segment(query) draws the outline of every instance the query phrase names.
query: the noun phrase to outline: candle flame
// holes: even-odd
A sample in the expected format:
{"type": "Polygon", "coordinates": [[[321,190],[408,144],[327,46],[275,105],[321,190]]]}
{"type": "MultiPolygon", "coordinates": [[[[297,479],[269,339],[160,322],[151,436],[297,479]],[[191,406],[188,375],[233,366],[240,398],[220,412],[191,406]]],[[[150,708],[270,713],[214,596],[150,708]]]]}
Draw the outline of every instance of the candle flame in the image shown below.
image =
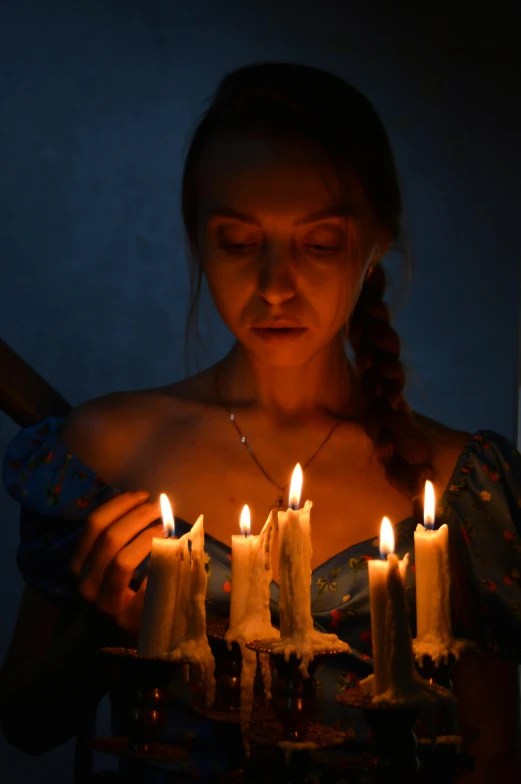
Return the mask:
{"type": "Polygon", "coordinates": [[[251,534],[251,518],[250,511],[248,505],[245,505],[242,510],[240,520],[240,525],[241,533],[246,537],[251,534]]]}
{"type": "Polygon", "coordinates": [[[388,517],[384,517],[382,520],[380,532],[380,554],[382,558],[386,557],[388,553],[393,553],[395,548],[395,540],[393,527],[388,517]]]}
{"type": "Polygon", "coordinates": [[[289,499],[289,507],[296,510],[299,509],[303,479],[303,475],[301,467],[299,463],[297,463],[293,472],[290,486],[289,499]]]}
{"type": "Polygon", "coordinates": [[[160,496],[160,503],[164,534],[165,538],[175,537],[175,524],[171,505],[166,494],[162,493],[160,496]]]}
{"type": "Polygon", "coordinates": [[[424,505],[424,524],[427,529],[433,529],[435,520],[435,500],[434,487],[432,482],[427,479],[425,484],[424,505]]]}

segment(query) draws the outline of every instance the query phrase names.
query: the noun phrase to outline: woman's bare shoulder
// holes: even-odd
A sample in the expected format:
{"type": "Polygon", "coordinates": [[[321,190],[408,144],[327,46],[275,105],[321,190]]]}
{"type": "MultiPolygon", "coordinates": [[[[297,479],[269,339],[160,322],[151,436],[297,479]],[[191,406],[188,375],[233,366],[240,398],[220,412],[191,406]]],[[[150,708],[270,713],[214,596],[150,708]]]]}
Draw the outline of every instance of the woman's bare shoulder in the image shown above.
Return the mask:
{"type": "Polygon", "coordinates": [[[173,424],[180,428],[186,428],[201,416],[205,408],[211,401],[210,391],[205,392],[206,385],[198,375],[163,387],[126,391],[118,391],[89,400],[74,408],[65,423],[60,436],[72,452],[107,479],[113,478],[115,470],[120,471],[136,450],[147,443],[158,428],[173,424]]]}

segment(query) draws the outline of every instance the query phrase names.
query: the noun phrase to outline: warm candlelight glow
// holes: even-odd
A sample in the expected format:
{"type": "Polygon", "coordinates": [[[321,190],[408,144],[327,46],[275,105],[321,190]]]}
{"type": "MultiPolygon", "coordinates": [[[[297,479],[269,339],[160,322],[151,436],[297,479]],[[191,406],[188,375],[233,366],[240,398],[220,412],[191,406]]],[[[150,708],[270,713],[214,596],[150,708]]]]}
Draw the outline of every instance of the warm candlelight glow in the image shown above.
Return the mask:
{"type": "Polygon", "coordinates": [[[303,478],[302,470],[300,464],[297,463],[293,472],[290,488],[289,497],[289,507],[296,510],[299,509],[303,478]]]}
{"type": "Polygon", "coordinates": [[[250,511],[248,505],[245,505],[242,510],[240,520],[240,525],[241,533],[246,537],[250,536],[251,532],[251,520],[250,511]]]}
{"type": "Polygon", "coordinates": [[[424,524],[427,529],[434,529],[435,513],[435,501],[434,488],[432,482],[427,479],[425,484],[424,505],[424,524]]]}
{"type": "Polygon", "coordinates": [[[390,521],[387,517],[384,517],[381,524],[380,535],[380,553],[382,558],[384,558],[390,553],[394,553],[395,543],[394,532],[393,527],[390,521]]]}
{"type": "Polygon", "coordinates": [[[166,494],[162,493],[160,496],[160,503],[164,534],[165,538],[175,537],[175,524],[172,509],[168,498],[166,494]]]}

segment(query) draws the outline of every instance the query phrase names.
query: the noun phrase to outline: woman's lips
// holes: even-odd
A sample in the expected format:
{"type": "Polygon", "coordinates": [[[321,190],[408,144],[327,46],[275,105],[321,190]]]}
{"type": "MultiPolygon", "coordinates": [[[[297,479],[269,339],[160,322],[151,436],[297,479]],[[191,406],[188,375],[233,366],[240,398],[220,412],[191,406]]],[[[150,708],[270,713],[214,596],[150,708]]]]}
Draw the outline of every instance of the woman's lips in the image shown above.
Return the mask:
{"type": "Polygon", "coordinates": [[[252,327],[252,330],[255,335],[265,342],[273,344],[284,344],[293,342],[303,335],[308,329],[304,327],[252,327]]]}

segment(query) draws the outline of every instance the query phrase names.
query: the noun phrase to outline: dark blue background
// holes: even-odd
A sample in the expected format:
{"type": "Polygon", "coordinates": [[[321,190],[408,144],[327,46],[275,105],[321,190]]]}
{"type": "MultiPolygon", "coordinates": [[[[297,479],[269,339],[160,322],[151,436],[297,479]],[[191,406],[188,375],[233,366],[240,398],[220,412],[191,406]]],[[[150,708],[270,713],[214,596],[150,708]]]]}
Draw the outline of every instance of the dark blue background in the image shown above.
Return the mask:
{"type": "MultiPolygon", "coordinates": [[[[0,331],[5,340],[74,403],[112,390],[168,383],[183,375],[183,334],[187,288],[178,194],[185,139],[221,76],[238,65],[265,59],[290,60],[329,68],[352,82],[371,98],[391,134],[403,185],[407,225],[415,260],[413,281],[401,289],[398,263],[391,264],[396,289],[392,298],[409,372],[408,396],[414,408],[454,426],[471,430],[486,426],[514,439],[520,267],[519,224],[521,170],[518,47],[519,12],[499,2],[479,13],[472,3],[400,3],[261,0],[122,1],[98,0],[2,0],[0,7],[0,242],[1,254],[0,331]]],[[[16,570],[17,506],[3,491],[0,500],[3,540],[0,556],[0,594],[3,600],[0,657],[6,651],[22,585],[16,570]]],[[[0,741],[2,782],[69,781],[71,744],[40,759],[26,758],[0,741]]],[[[212,361],[229,345],[229,336],[210,313],[207,328],[215,333],[203,363],[212,361]]],[[[16,431],[6,416],[0,417],[0,451],[16,431]]],[[[113,761],[99,757],[96,767],[113,767],[113,761]]],[[[107,730],[104,712],[99,731],[107,730]]]]}

